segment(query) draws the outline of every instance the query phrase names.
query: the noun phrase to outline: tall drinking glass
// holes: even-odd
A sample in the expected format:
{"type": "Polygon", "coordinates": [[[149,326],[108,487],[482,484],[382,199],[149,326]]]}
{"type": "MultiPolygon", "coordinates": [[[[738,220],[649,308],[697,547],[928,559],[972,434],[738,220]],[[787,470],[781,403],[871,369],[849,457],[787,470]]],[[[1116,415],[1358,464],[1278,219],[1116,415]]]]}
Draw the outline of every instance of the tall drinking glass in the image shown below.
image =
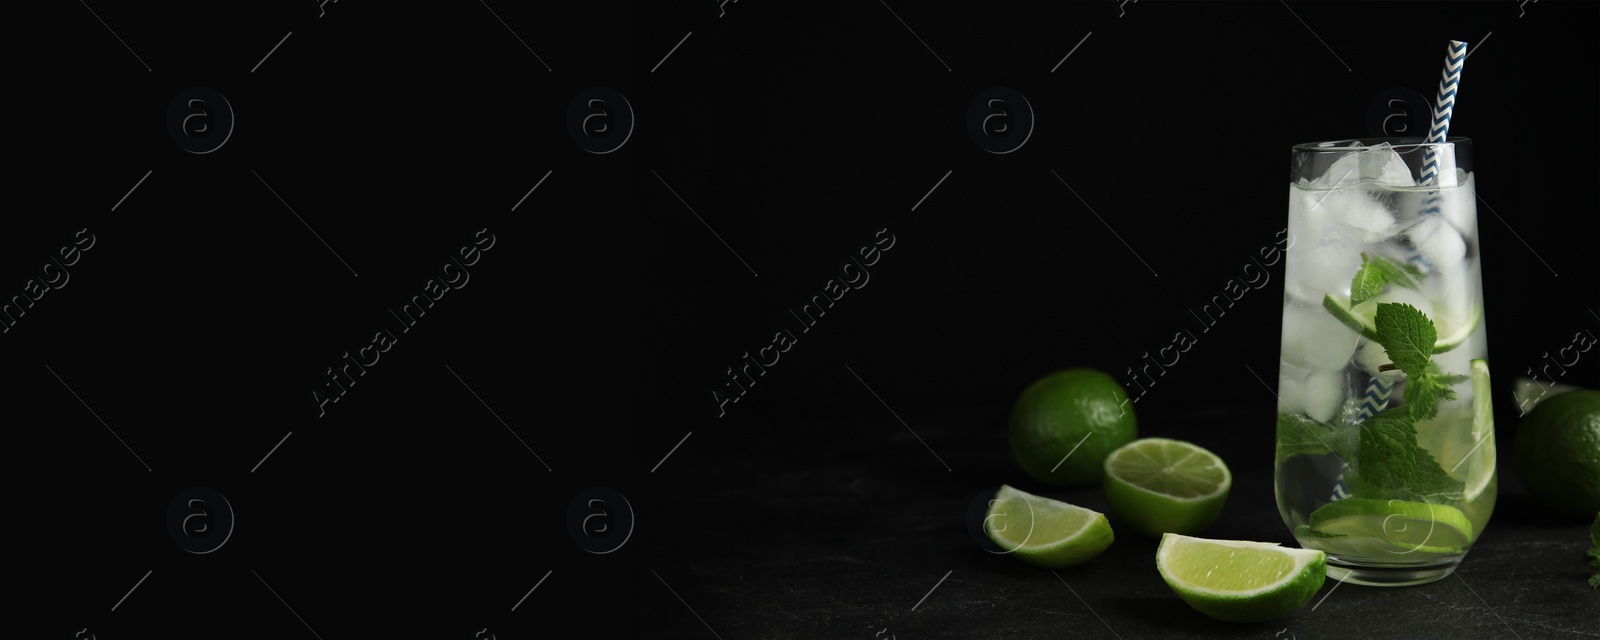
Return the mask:
{"type": "Polygon", "coordinates": [[[1381,586],[1420,584],[1449,576],[1485,527],[1496,501],[1497,485],[1474,185],[1468,138],[1426,144],[1422,138],[1388,138],[1302,144],[1292,148],[1284,306],[1280,350],[1275,488],[1280,514],[1302,546],[1327,552],[1328,575],[1342,581],[1381,586]]]}

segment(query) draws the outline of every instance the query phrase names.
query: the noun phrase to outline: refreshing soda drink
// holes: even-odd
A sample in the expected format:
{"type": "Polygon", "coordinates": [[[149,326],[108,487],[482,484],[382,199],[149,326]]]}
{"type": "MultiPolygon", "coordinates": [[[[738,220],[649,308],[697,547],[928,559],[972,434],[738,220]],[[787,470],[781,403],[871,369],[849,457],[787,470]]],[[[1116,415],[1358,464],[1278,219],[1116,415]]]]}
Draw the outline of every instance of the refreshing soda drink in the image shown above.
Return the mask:
{"type": "Polygon", "coordinates": [[[1416,584],[1448,576],[1488,523],[1497,492],[1473,173],[1467,171],[1462,139],[1439,145],[1356,142],[1297,149],[1295,177],[1289,188],[1289,231],[1280,355],[1275,486],[1280,513],[1302,546],[1327,552],[1330,577],[1376,585],[1416,584]],[[1438,178],[1418,184],[1428,161],[1438,162],[1438,178]]]}

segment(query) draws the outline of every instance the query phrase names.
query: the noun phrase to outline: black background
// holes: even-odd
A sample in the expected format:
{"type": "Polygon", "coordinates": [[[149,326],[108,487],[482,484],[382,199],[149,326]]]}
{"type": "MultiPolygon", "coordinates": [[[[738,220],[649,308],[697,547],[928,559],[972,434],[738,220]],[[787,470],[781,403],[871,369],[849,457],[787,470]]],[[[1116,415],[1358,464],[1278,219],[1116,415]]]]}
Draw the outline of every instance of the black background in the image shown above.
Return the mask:
{"type": "MultiPolygon", "coordinates": [[[[930,5],[888,3],[426,3],[400,7],[344,2],[266,3],[56,3],[27,22],[13,80],[34,115],[12,118],[17,158],[5,179],[14,201],[0,237],[0,288],[12,294],[81,227],[97,235],[65,288],[48,294],[0,340],[14,566],[25,565],[6,632],[64,639],[86,627],[98,637],[322,636],[535,637],[565,623],[593,636],[703,636],[741,616],[753,636],[868,637],[841,601],[801,597],[805,623],[730,596],[698,566],[749,567],[750,593],[781,593],[787,576],[829,570],[784,555],[869,538],[872,551],[914,568],[925,562],[898,544],[925,535],[833,530],[827,540],[796,538],[801,522],[827,529],[840,508],[865,515],[924,486],[962,495],[1021,478],[1017,472],[963,474],[964,460],[1004,457],[1003,411],[1027,383],[1056,369],[1089,365],[1117,376],[1163,346],[1285,226],[1284,182],[1291,143],[1366,136],[1372,98],[1394,86],[1432,98],[1449,38],[1472,44],[1450,133],[1474,139],[1487,318],[1502,443],[1515,432],[1510,383],[1583,331],[1600,332],[1594,50],[1595,3],[1090,3],[930,5]],[[464,289],[448,294],[320,419],[307,389],[345,352],[366,346],[386,315],[482,227],[497,236],[464,289]],[[849,293],[720,419],[710,393],[724,370],[758,348],[880,228],[896,235],[865,288],[849,293]],[[228,544],[210,555],[185,554],[164,533],[167,501],[190,485],[220,490],[239,518],[228,544]],[[567,506],[578,491],[598,484],[627,495],[640,523],[629,543],[611,555],[586,554],[567,536],[567,506]],[[184,152],[166,135],[166,105],[186,86],[213,88],[229,99],[238,122],[226,146],[205,156],[184,152]],[[633,104],[638,128],[618,152],[590,155],[569,138],[568,101],[591,85],[615,88],[633,104]],[[1026,95],[1037,121],[1028,143],[1007,156],[983,152],[967,134],[968,101],[992,85],[1026,95]],[[880,464],[894,491],[859,490],[817,502],[821,480],[848,486],[856,469],[880,464]]],[[[1198,441],[1267,441],[1268,404],[1278,341],[1282,263],[1267,286],[1244,296],[1136,405],[1142,427],[1198,441]],[[1260,422],[1217,420],[1235,409],[1263,409],[1260,422]]],[[[915,573],[848,586],[856,599],[912,601],[946,565],[935,562],[915,573]]],[[[1558,381],[1600,387],[1592,351],[1558,381]]]]}
{"type": "Polygon", "coordinates": [[[17,471],[7,491],[16,575],[0,637],[206,637],[527,637],[558,619],[635,634],[637,535],[613,554],[585,553],[567,533],[569,503],[585,487],[606,486],[636,500],[637,416],[606,379],[638,350],[639,338],[613,332],[637,308],[640,246],[634,186],[640,138],[605,156],[582,151],[568,134],[568,103],[587,86],[611,87],[639,105],[638,7],[455,3],[398,7],[349,1],[318,3],[105,3],[58,3],[30,26],[39,44],[20,65],[22,92],[48,103],[46,118],[12,123],[31,159],[7,172],[13,198],[0,248],[9,294],[85,226],[97,237],[62,289],[48,294],[2,338],[8,460],[17,471]],[[174,494],[195,485],[226,495],[238,521],[225,546],[205,556],[184,552],[166,534],[166,509],[174,494]],[[204,156],[182,151],[167,134],[166,108],[180,90],[206,86],[228,98],[237,123],[225,146],[204,156]],[[449,292],[405,334],[387,317],[484,227],[496,237],[463,288],[449,292]],[[322,418],[308,389],[385,326],[399,339],[322,418]]]}

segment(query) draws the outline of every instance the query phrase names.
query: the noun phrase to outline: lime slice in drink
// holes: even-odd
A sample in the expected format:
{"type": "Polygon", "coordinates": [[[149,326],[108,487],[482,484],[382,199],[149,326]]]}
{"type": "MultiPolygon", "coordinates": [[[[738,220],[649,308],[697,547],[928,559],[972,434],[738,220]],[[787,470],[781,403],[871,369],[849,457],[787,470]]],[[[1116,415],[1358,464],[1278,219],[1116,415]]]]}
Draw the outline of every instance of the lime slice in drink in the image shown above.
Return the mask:
{"type": "Polygon", "coordinates": [[[1221,459],[1211,452],[1190,443],[1162,438],[1146,438],[1129,443],[1112,452],[1105,461],[1105,490],[1113,516],[1121,526],[1125,524],[1134,531],[1152,537],[1158,537],[1167,532],[1186,534],[1199,532],[1213,522],[1222,509],[1231,487],[1231,473],[1221,459]]]}
{"type": "Polygon", "coordinates": [[[1113,532],[1105,516],[1095,511],[1018,490],[1003,484],[992,501],[984,522],[984,531],[995,543],[1025,562],[1047,568],[1064,568],[1085,562],[1109,547],[1113,540],[1113,532]]]}
{"type": "MultiPolygon", "coordinates": [[[[1293,531],[1297,539],[1304,547],[1322,551],[1331,556],[1355,558],[1389,558],[1395,555],[1418,553],[1423,552],[1415,547],[1409,548],[1372,537],[1331,534],[1314,529],[1307,525],[1301,525],[1293,531]]],[[[1460,548],[1427,548],[1431,551],[1441,550],[1453,553],[1460,553],[1460,548]]]]}
{"type": "Polygon", "coordinates": [[[1428,450],[1453,479],[1464,482],[1463,502],[1472,502],[1482,495],[1494,476],[1496,468],[1496,449],[1494,439],[1494,423],[1488,366],[1484,359],[1473,359],[1469,375],[1473,396],[1471,405],[1441,411],[1438,417],[1417,424],[1419,445],[1428,450]]]}
{"type": "Polygon", "coordinates": [[[1463,547],[1472,541],[1473,525],[1463,512],[1451,506],[1410,501],[1350,498],[1328,503],[1310,514],[1310,527],[1325,534],[1342,535],[1354,538],[1375,538],[1395,547],[1397,554],[1424,548],[1436,551],[1463,547]]]}
{"type": "Polygon", "coordinates": [[[1465,321],[1459,322],[1453,321],[1451,316],[1441,313],[1434,320],[1436,325],[1437,335],[1433,353],[1438,354],[1452,350],[1464,342],[1470,337],[1482,320],[1482,309],[1480,305],[1474,307],[1465,321]]]}
{"type": "Polygon", "coordinates": [[[1294,530],[1294,534],[1297,538],[1330,539],[1336,539],[1348,537],[1341,534],[1330,534],[1313,529],[1308,525],[1299,525],[1294,530]]]}
{"type": "Polygon", "coordinates": [[[1168,533],[1161,538],[1156,560],[1158,570],[1170,588],[1193,608],[1215,619],[1236,622],[1259,622],[1284,616],[1303,606],[1323,586],[1326,575],[1326,556],[1322,551],[1281,547],[1274,543],[1203,539],[1168,533]]]}
{"type": "MultiPolygon", "coordinates": [[[[1323,303],[1324,308],[1342,323],[1369,340],[1378,340],[1374,319],[1378,300],[1369,300],[1353,307],[1350,306],[1348,297],[1334,294],[1326,294],[1323,303]]],[[[1476,329],[1482,318],[1482,308],[1474,308],[1466,322],[1451,322],[1446,318],[1430,318],[1435,324],[1437,336],[1433,351],[1434,354],[1447,352],[1462,344],[1476,329]]]]}
{"type": "Polygon", "coordinates": [[[1461,555],[1466,547],[1456,546],[1414,545],[1403,543],[1390,543],[1394,549],[1390,551],[1396,557],[1408,562],[1419,562],[1426,561],[1438,556],[1444,556],[1461,555]]]}
{"type": "Polygon", "coordinates": [[[1347,296],[1341,296],[1334,294],[1326,294],[1323,303],[1324,308],[1345,325],[1370,340],[1377,341],[1377,335],[1374,320],[1376,308],[1376,301],[1366,301],[1352,309],[1347,296]]]}

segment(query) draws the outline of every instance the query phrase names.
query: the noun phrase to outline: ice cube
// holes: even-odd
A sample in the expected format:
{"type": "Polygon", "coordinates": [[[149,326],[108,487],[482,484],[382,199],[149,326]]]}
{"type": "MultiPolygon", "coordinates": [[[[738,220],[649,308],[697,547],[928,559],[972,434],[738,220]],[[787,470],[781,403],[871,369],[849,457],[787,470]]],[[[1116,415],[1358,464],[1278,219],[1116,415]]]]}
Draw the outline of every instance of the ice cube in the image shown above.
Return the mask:
{"type": "Polygon", "coordinates": [[[1340,241],[1350,244],[1374,244],[1394,235],[1399,231],[1387,200],[1392,200],[1391,194],[1372,188],[1349,187],[1330,190],[1301,192],[1298,196],[1297,207],[1291,207],[1291,231],[1297,239],[1304,237],[1340,241]]]}
{"type": "Polygon", "coordinates": [[[1286,290],[1291,297],[1303,303],[1314,306],[1317,313],[1326,314],[1321,307],[1324,296],[1328,294],[1347,296],[1351,282],[1361,265],[1360,248],[1341,242],[1320,242],[1315,238],[1306,238],[1296,235],[1296,246],[1289,250],[1288,265],[1285,272],[1286,290]]]}
{"type": "Polygon", "coordinates": [[[1315,371],[1304,381],[1301,391],[1300,401],[1305,415],[1319,422],[1328,422],[1335,415],[1345,397],[1345,376],[1342,370],[1315,371]]]}
{"type": "Polygon", "coordinates": [[[1291,379],[1299,381],[1303,380],[1314,371],[1304,367],[1280,360],[1280,366],[1279,371],[1280,375],[1280,379],[1291,379]]]}
{"type": "Polygon", "coordinates": [[[1476,237],[1477,227],[1475,183],[1473,176],[1459,171],[1462,186],[1458,188],[1441,190],[1434,195],[1424,196],[1425,200],[1436,197],[1438,201],[1430,204],[1430,206],[1438,206],[1441,214],[1465,237],[1470,238],[1476,237]]]}
{"type": "Polygon", "coordinates": [[[1461,262],[1440,271],[1431,276],[1436,279],[1436,293],[1434,321],[1441,340],[1454,339],[1460,332],[1469,330],[1473,319],[1473,309],[1482,309],[1479,297],[1481,286],[1476,270],[1471,262],[1461,262]]]}
{"type": "Polygon", "coordinates": [[[1442,216],[1425,216],[1406,232],[1409,239],[1421,255],[1434,270],[1457,269],[1465,256],[1466,247],[1463,235],[1442,216]]]}
{"type": "Polygon", "coordinates": [[[1396,151],[1386,142],[1369,149],[1345,154],[1331,164],[1325,172],[1312,182],[1313,186],[1320,188],[1330,188],[1355,185],[1364,182],[1375,182],[1384,186],[1407,187],[1415,185],[1410,169],[1396,151]]]}
{"type": "Polygon", "coordinates": [[[1290,190],[1288,231],[1298,245],[1300,239],[1304,239],[1310,244],[1315,244],[1322,234],[1326,224],[1327,210],[1321,208],[1321,200],[1333,194],[1333,191],[1311,191],[1291,186],[1290,190]]]}
{"type": "Polygon", "coordinates": [[[1280,378],[1277,395],[1279,401],[1278,410],[1283,413],[1298,414],[1304,413],[1305,378],[1310,374],[1306,374],[1296,377],[1290,377],[1286,374],[1280,378]]]}
{"type": "Polygon", "coordinates": [[[1277,391],[1279,411],[1292,414],[1302,414],[1321,422],[1330,421],[1338,411],[1346,393],[1345,377],[1342,371],[1313,371],[1301,377],[1290,375],[1291,368],[1285,367],[1277,391]]]}
{"type": "Polygon", "coordinates": [[[1360,153],[1362,176],[1384,186],[1399,187],[1410,187],[1416,184],[1410,169],[1398,153],[1386,142],[1367,151],[1360,153]]]}
{"type": "Polygon", "coordinates": [[[1344,186],[1352,186],[1358,184],[1361,178],[1361,152],[1350,152],[1341,156],[1330,165],[1328,169],[1311,182],[1315,188],[1332,188],[1344,186]]]}
{"type": "Polygon", "coordinates": [[[1321,308],[1307,309],[1291,306],[1284,309],[1280,354],[1283,363],[1316,370],[1337,369],[1346,365],[1356,348],[1359,335],[1321,308]]]}
{"type": "Polygon", "coordinates": [[[1278,411],[1282,413],[1294,414],[1303,413],[1304,378],[1281,375],[1276,395],[1279,402],[1278,411]]]}
{"type": "Polygon", "coordinates": [[[1394,235],[1397,231],[1395,218],[1383,202],[1362,191],[1355,191],[1350,195],[1357,196],[1343,199],[1336,204],[1334,219],[1341,225],[1339,229],[1345,233],[1351,240],[1366,244],[1378,243],[1394,235]]]}
{"type": "MultiPolygon", "coordinates": [[[[1459,185],[1460,174],[1457,169],[1453,150],[1446,150],[1447,152],[1435,154],[1434,158],[1436,162],[1436,179],[1432,186],[1451,187],[1459,185]]],[[[1428,156],[1424,154],[1423,158],[1425,162],[1428,156]]]]}

